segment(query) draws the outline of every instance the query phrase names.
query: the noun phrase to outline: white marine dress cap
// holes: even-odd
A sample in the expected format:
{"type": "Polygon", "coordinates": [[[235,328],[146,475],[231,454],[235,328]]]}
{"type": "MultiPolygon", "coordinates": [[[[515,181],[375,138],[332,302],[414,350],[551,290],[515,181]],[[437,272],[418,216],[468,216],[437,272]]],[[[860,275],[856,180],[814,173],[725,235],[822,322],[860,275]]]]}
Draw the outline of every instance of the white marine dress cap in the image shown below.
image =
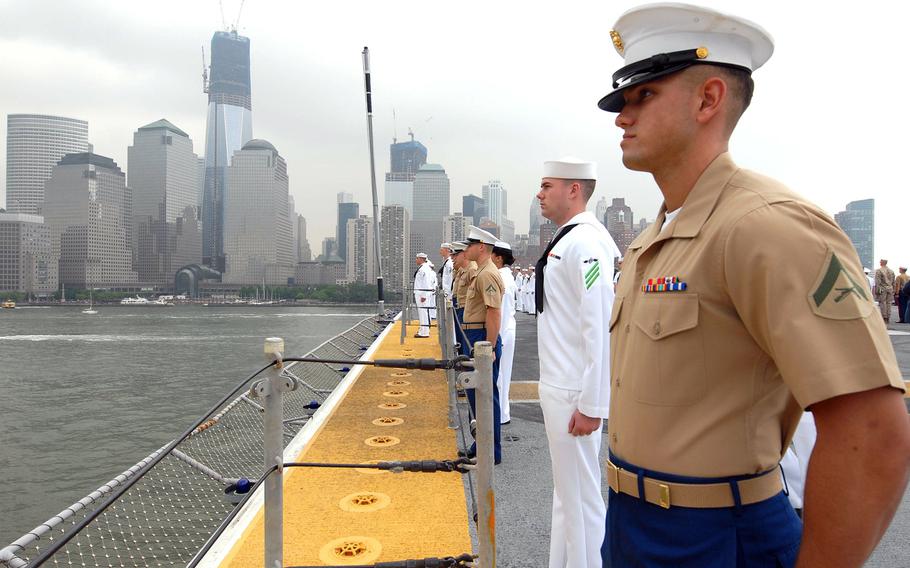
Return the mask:
{"type": "Polygon", "coordinates": [[[596,162],[588,162],[575,157],[568,156],[556,160],[544,162],[543,173],[542,178],[570,179],[571,180],[597,180],[597,166],[596,162]]]}
{"type": "Polygon", "coordinates": [[[494,235],[475,226],[470,225],[467,240],[469,244],[478,242],[489,245],[494,245],[498,240],[494,235]]]}
{"type": "Polygon", "coordinates": [[[461,241],[455,241],[452,245],[452,251],[455,253],[459,253],[464,251],[466,247],[466,243],[461,241]]]}
{"type": "Polygon", "coordinates": [[[679,3],[657,3],[639,6],[624,13],[616,22],[610,34],[614,48],[624,59],[624,66],[613,74],[613,90],[598,102],[599,109],[611,112],[621,112],[625,102],[622,92],[627,88],[671,74],[695,64],[713,64],[743,69],[751,73],[763,65],[772,55],[774,48],[773,40],[769,33],[757,24],[743,18],[722,13],[709,8],[679,3]]]}
{"type": "Polygon", "coordinates": [[[494,248],[497,248],[511,251],[512,249],[509,243],[502,241],[498,241],[494,243],[494,248]]]}

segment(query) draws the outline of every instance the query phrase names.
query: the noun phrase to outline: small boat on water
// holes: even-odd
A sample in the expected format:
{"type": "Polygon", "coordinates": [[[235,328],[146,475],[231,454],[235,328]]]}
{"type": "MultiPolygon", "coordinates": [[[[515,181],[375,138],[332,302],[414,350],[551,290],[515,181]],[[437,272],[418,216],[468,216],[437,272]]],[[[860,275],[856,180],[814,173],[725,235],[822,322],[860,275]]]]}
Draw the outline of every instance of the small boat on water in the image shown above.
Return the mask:
{"type": "Polygon", "coordinates": [[[99,312],[93,308],[93,298],[91,289],[90,291],[90,304],[88,308],[83,310],[82,311],[83,314],[92,315],[96,314],[99,312]]]}
{"type": "Polygon", "coordinates": [[[16,304],[13,300],[9,299],[5,299],[0,306],[4,309],[12,309],[16,308],[16,304]]]}

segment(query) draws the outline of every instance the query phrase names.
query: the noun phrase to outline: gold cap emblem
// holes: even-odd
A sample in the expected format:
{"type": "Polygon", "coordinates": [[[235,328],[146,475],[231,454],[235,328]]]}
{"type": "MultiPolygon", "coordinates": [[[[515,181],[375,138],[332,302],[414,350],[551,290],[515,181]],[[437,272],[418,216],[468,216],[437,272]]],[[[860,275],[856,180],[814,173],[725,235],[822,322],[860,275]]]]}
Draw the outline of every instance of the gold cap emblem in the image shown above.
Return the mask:
{"type": "Polygon", "coordinates": [[[624,55],[624,45],[621,37],[619,33],[612,29],[609,33],[616,51],[621,55],[624,55]]]}
{"type": "Polygon", "coordinates": [[[706,59],[709,53],[707,48],[703,46],[700,47],[696,49],[696,54],[699,59],[706,59]]]}

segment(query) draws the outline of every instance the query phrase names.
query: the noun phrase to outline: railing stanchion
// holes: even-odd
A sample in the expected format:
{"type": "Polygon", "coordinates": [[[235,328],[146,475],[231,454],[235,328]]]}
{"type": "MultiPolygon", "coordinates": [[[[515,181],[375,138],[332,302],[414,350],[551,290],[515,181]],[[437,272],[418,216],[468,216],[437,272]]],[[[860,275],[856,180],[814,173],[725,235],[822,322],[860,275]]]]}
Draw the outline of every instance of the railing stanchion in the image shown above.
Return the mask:
{"type": "Polygon", "coordinates": [[[478,559],[477,566],[481,568],[494,568],[496,564],[495,498],[493,486],[494,451],[493,424],[493,344],[487,341],[479,341],[474,344],[474,372],[459,374],[459,380],[462,388],[475,388],[476,426],[476,462],[478,517],[477,521],[478,549],[478,559]]]}
{"type": "Polygon", "coordinates": [[[261,399],[264,410],[263,422],[264,460],[265,472],[277,466],[276,470],[267,477],[264,483],[264,564],[265,568],[281,568],[283,564],[283,455],[284,448],[283,431],[283,394],[295,389],[296,383],[292,377],[282,375],[284,343],[282,338],[266,338],[264,348],[267,359],[275,361],[275,365],[268,369],[266,378],[254,384],[252,388],[252,394],[261,399]]]}
{"type": "MultiPolygon", "coordinates": [[[[455,349],[456,339],[454,321],[454,310],[451,299],[447,297],[443,300],[444,310],[444,320],[442,325],[440,325],[440,330],[445,329],[445,333],[447,341],[444,353],[445,358],[452,359],[457,356],[455,349]]],[[[448,429],[458,429],[457,401],[456,371],[453,369],[447,369],[446,374],[448,389],[448,429]]]]}

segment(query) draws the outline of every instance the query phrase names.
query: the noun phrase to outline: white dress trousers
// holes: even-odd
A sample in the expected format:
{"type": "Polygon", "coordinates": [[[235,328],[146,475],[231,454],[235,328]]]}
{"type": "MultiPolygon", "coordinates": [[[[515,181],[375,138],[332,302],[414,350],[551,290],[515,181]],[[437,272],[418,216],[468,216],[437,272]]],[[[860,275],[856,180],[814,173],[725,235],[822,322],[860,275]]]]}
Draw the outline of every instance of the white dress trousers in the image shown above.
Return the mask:
{"type": "Polygon", "coordinates": [[[573,413],[578,407],[580,391],[565,390],[540,383],[539,388],[539,397],[544,418],[553,470],[554,487],[551,526],[549,568],[599,568],[601,564],[600,550],[604,538],[606,508],[601,491],[601,470],[599,460],[602,432],[600,428],[587,436],[573,436],[568,433],[568,425],[573,413]]]}
{"type": "Polygon", "coordinates": [[[509,388],[511,380],[514,357],[516,325],[515,314],[515,309],[517,289],[515,280],[509,267],[499,269],[504,285],[504,292],[501,310],[501,320],[500,335],[502,343],[502,350],[499,373],[497,383],[501,409],[500,423],[510,422],[509,388]]]}

